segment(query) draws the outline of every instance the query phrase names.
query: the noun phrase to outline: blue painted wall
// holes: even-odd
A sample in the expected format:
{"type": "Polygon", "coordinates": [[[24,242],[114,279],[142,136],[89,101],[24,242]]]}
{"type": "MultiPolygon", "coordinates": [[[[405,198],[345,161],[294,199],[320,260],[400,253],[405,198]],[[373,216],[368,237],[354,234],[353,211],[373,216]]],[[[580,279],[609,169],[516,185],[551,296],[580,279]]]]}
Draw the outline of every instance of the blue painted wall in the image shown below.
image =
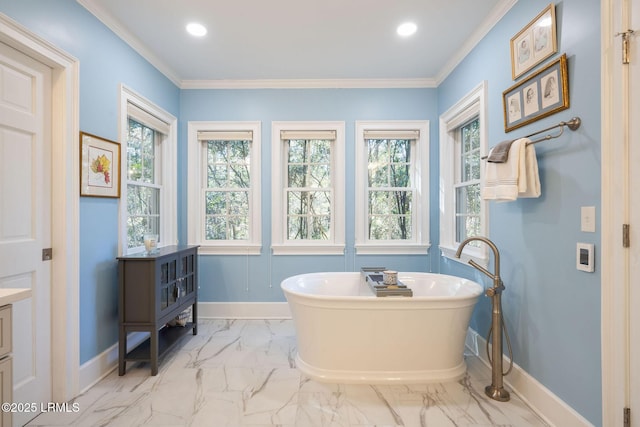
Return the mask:
{"type": "MultiPolygon", "coordinates": [[[[489,145],[510,137],[523,135],[577,115],[583,119],[583,126],[575,133],[567,132],[562,138],[537,145],[543,197],[520,201],[490,205],[490,235],[502,252],[502,273],[505,283],[504,305],[516,363],[597,426],[601,423],[600,300],[599,255],[596,261],[596,272],[591,274],[575,271],[575,244],[579,241],[600,245],[599,220],[597,233],[580,232],[580,206],[595,206],[600,217],[600,111],[599,2],[595,0],[564,0],[557,3],[559,53],[567,52],[572,108],[505,135],[503,128],[501,92],[511,86],[509,39],[548,4],[548,0],[519,1],[437,89],[180,90],[73,0],[0,0],[0,11],[80,59],[80,130],[118,140],[118,86],[123,83],[179,118],[179,240],[185,243],[187,226],[186,125],[189,120],[258,120],[262,122],[263,251],[260,256],[201,257],[201,300],[206,301],[284,301],[278,285],[283,278],[303,272],[325,270],[357,270],[364,265],[392,265],[400,270],[439,271],[485,281],[466,265],[438,257],[438,116],[484,79],[489,82],[489,145]],[[386,119],[426,119],[430,121],[431,255],[392,258],[354,255],[354,175],[354,121],[386,119]],[[346,240],[346,256],[306,257],[270,256],[271,124],[272,120],[343,120],[346,124],[346,240]]],[[[83,364],[117,342],[117,275],[115,257],[117,253],[118,201],[110,199],[80,198],[80,360],[83,364]]],[[[471,327],[482,333],[488,329],[490,306],[484,297],[475,311],[471,327]]]]}
{"type": "MultiPolygon", "coordinates": [[[[580,206],[595,206],[598,219],[600,213],[600,131],[600,2],[596,0],[566,0],[556,3],[558,31],[558,54],[567,53],[571,108],[505,135],[502,108],[502,92],[513,85],[510,68],[509,39],[549,4],[548,0],[519,1],[473,51],[438,88],[438,103],[441,114],[481,81],[486,79],[489,90],[489,147],[506,139],[523,136],[578,115],[584,121],[577,132],[567,131],[562,137],[536,145],[542,191],[541,198],[504,203],[490,202],[490,237],[501,251],[501,272],[506,288],[503,298],[504,309],[513,348],[515,362],[595,425],[601,424],[600,274],[599,269],[600,228],[598,220],[597,233],[580,232],[580,206]],[[594,243],[596,248],[596,271],[588,274],[575,269],[576,242],[594,243]]],[[[482,334],[488,332],[491,308],[488,299],[483,297],[474,314],[471,327],[482,334]]],[[[451,260],[441,259],[441,272],[488,282],[470,267],[451,260]]]]}
{"type": "MultiPolygon", "coordinates": [[[[0,0],[0,11],[58,47],[80,60],[80,85],[79,96],[80,130],[112,140],[119,141],[119,96],[121,83],[131,88],[177,117],[179,113],[179,89],[74,0],[0,0]]],[[[80,363],[85,363],[117,342],[117,271],[119,200],[83,197],[80,201],[79,317],[80,321],[80,363]]]]}
{"type": "MultiPolygon", "coordinates": [[[[262,174],[261,179],[263,228],[262,237],[263,248],[260,256],[200,256],[200,297],[201,301],[285,301],[279,284],[283,279],[294,274],[322,271],[358,271],[362,265],[382,265],[405,271],[430,271],[433,258],[437,264],[438,256],[396,256],[378,257],[354,255],[355,145],[355,120],[430,120],[431,155],[431,183],[437,182],[437,94],[435,89],[312,89],[304,90],[286,89],[282,90],[183,90],[181,96],[181,148],[180,157],[182,170],[186,170],[186,129],[189,121],[262,121],[262,174]],[[271,243],[271,121],[336,120],[345,121],[346,183],[346,256],[273,256],[270,249],[271,243]]],[[[181,203],[181,218],[186,218],[186,175],[180,173],[181,203]]],[[[186,236],[187,220],[179,223],[181,236],[186,236]]],[[[432,191],[431,204],[437,206],[437,192],[432,191]]]]}

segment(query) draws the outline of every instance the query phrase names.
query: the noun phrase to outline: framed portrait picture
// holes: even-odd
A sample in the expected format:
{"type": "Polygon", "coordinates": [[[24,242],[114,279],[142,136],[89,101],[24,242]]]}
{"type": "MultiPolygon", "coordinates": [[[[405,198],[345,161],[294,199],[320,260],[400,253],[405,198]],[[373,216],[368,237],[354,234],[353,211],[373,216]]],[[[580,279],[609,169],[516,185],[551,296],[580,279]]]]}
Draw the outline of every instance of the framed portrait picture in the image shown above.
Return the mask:
{"type": "Polygon", "coordinates": [[[569,108],[569,95],[566,53],[559,57],[534,74],[503,92],[503,103],[505,131],[508,132],[565,109],[569,108]]]}
{"type": "Polygon", "coordinates": [[[100,137],[83,132],[80,132],[80,159],[81,163],[80,168],[80,196],[106,197],[116,198],[120,197],[120,144],[100,137]]]}
{"type": "Polygon", "coordinates": [[[512,73],[512,80],[521,76],[538,64],[557,52],[556,20],[555,13],[555,4],[550,4],[537,16],[510,40],[512,73]]]}

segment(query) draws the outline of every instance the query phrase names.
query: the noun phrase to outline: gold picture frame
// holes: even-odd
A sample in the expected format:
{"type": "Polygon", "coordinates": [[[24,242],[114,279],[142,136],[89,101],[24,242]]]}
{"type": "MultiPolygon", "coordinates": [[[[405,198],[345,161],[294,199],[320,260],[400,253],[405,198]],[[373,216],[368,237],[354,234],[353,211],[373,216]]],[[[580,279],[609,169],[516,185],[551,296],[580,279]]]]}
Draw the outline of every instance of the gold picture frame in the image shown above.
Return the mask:
{"type": "Polygon", "coordinates": [[[566,53],[561,56],[521,82],[511,87],[503,92],[503,105],[505,132],[508,132],[568,108],[570,107],[568,80],[568,75],[566,53]]]}
{"type": "Polygon", "coordinates": [[[555,5],[551,3],[527,25],[510,40],[511,57],[512,75],[512,79],[515,80],[558,51],[557,43],[556,26],[555,5]]]}
{"type": "Polygon", "coordinates": [[[80,132],[80,196],[105,197],[116,198],[120,198],[120,144],[89,133],[80,132]]]}

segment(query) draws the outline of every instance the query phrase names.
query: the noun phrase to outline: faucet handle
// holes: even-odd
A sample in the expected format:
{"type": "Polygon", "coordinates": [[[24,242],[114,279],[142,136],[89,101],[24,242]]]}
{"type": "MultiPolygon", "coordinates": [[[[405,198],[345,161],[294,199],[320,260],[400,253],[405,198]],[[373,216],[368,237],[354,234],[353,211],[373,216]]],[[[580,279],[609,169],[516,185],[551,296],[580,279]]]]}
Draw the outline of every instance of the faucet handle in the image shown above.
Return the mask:
{"type": "Polygon", "coordinates": [[[469,264],[486,275],[490,278],[493,279],[495,278],[493,274],[491,273],[485,268],[477,263],[472,259],[468,261],[468,265],[469,264]]]}
{"type": "Polygon", "coordinates": [[[505,288],[501,279],[497,279],[499,280],[499,284],[500,285],[489,288],[485,291],[485,295],[489,297],[493,297],[493,296],[501,294],[502,292],[505,288]]]}

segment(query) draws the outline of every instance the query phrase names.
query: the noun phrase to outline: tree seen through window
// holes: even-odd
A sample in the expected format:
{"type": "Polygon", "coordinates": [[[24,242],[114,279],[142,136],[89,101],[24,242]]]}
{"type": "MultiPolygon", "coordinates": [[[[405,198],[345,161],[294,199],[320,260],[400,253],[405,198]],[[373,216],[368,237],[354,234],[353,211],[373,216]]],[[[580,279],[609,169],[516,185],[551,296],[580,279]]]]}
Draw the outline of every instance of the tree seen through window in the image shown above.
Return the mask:
{"type": "Polygon", "coordinates": [[[366,139],[368,150],[368,239],[373,240],[407,240],[412,239],[412,207],[414,192],[411,176],[412,148],[412,140],[404,139],[366,139]]]}
{"type": "Polygon", "coordinates": [[[143,246],[144,235],[149,233],[154,234],[159,234],[160,226],[160,186],[157,181],[156,160],[156,134],[155,130],[130,118],[128,122],[127,161],[127,248],[133,248],[143,246]]]}
{"type": "Polygon", "coordinates": [[[331,140],[319,139],[292,139],[287,141],[287,185],[286,192],[287,214],[287,240],[329,240],[331,233],[331,218],[332,200],[331,177],[331,140]]]}
{"type": "Polygon", "coordinates": [[[250,140],[216,140],[207,142],[207,167],[205,195],[205,240],[247,240],[249,236],[250,163],[250,140]]]}
{"type": "MultiPolygon", "coordinates": [[[[479,118],[472,121],[460,127],[460,169],[455,190],[456,222],[456,241],[459,243],[470,237],[479,235],[481,226],[480,168],[480,133],[479,118]]],[[[479,246],[479,242],[471,242],[474,246],[479,246]]]]}

